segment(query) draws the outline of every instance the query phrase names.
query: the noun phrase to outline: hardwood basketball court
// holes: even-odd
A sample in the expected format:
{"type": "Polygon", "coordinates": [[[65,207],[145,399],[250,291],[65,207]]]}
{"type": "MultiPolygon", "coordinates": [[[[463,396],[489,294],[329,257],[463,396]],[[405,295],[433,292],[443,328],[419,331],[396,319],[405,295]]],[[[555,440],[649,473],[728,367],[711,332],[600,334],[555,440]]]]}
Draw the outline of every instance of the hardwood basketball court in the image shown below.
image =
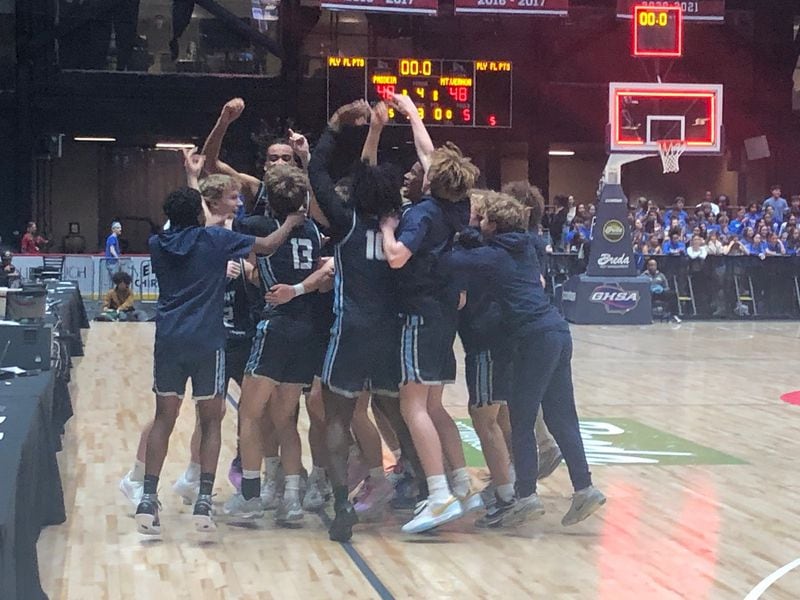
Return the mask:
{"type": "MultiPolygon", "coordinates": [[[[740,322],[627,327],[573,326],[575,342],[574,377],[584,436],[595,483],[610,499],[594,517],[569,529],[559,525],[571,493],[565,466],[539,487],[548,511],[544,518],[517,530],[479,531],[469,517],[429,535],[407,536],[398,531],[405,515],[393,515],[387,522],[357,526],[352,545],[329,542],[322,517],[307,513],[303,529],[279,529],[268,516],[252,528],[230,525],[220,516],[218,533],[208,538],[194,532],[188,519],[192,508],[183,506],[169,486],[185,467],[194,415],[191,406],[185,406],[173,437],[161,484],[163,539],[147,539],[136,533],[131,507],[117,489],[118,481],[132,465],[140,429],[152,415],[152,324],[95,323],[86,336],[86,357],[76,360],[72,388],[75,417],[70,422],[60,458],[68,521],[44,531],[38,544],[42,585],[52,599],[88,600],[141,598],[210,599],[422,598],[665,599],[800,599],[800,568],[787,571],[765,590],[747,594],[767,577],[800,557],[797,517],[800,493],[797,459],[800,406],[781,401],[781,395],[800,388],[794,359],[800,352],[800,324],[740,322]]],[[[235,450],[235,411],[228,406],[215,500],[219,504],[232,493],[225,474],[235,450]]],[[[447,389],[446,403],[456,418],[468,415],[462,382],[447,389]]],[[[300,431],[307,431],[307,416],[301,411],[300,431]]],[[[469,422],[460,423],[468,444],[469,422]]]]}

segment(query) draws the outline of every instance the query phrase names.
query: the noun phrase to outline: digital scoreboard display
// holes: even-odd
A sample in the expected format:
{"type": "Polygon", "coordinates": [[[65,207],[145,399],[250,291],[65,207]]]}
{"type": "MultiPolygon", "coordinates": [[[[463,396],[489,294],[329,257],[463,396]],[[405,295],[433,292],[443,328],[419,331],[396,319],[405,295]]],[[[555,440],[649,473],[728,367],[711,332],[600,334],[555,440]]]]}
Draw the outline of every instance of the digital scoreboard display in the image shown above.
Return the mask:
{"type": "Polygon", "coordinates": [[[683,53],[683,12],[680,5],[657,6],[647,5],[636,5],[633,10],[632,29],[632,55],[638,57],[680,57],[683,53]]]}
{"type": "MultiPolygon", "coordinates": [[[[429,126],[511,128],[512,63],[508,61],[496,60],[461,60],[412,58],[327,57],[327,112],[329,117],[342,105],[363,98],[371,103],[390,98],[392,94],[404,94],[412,98],[423,121],[429,126]]],[[[393,109],[389,109],[390,124],[407,124],[407,119],[393,109]]]]}

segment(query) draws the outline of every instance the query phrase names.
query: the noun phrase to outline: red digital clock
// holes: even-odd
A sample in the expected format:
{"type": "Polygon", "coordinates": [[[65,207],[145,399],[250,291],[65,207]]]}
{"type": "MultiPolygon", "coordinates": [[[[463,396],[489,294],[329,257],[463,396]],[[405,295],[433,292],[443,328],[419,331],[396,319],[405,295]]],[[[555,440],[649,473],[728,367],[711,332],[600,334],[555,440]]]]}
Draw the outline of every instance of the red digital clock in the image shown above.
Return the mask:
{"type": "Polygon", "coordinates": [[[683,12],[680,4],[663,6],[645,5],[638,5],[633,8],[632,29],[632,55],[636,57],[675,58],[683,56],[683,12]]]}
{"type": "MultiPolygon", "coordinates": [[[[328,116],[332,114],[339,106],[360,98],[365,98],[371,102],[388,99],[394,94],[404,94],[412,98],[423,121],[430,126],[471,127],[511,127],[511,62],[496,60],[451,60],[420,58],[392,58],[328,57],[328,116]]],[[[391,124],[407,124],[407,119],[390,108],[389,115],[391,124]]]]}

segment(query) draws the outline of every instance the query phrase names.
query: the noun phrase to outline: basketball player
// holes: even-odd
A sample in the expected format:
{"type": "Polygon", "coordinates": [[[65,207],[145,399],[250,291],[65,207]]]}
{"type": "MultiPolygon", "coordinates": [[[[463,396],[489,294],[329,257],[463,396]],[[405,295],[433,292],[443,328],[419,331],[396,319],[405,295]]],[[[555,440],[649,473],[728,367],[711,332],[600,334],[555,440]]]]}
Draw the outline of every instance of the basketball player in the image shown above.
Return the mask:
{"type": "MultiPolygon", "coordinates": [[[[219,159],[222,141],[230,125],[240,117],[246,107],[242,98],[233,98],[225,104],[217,121],[207,138],[202,152],[206,157],[206,170],[211,173],[223,173],[234,177],[241,182],[243,192],[253,208],[250,214],[263,214],[268,204],[264,182],[259,178],[245,173],[241,173],[219,159]]],[[[303,136],[290,130],[288,139],[275,139],[266,147],[265,173],[274,166],[287,165],[299,165],[306,170],[311,157],[307,139],[303,136]]]]}
{"type": "MultiPolygon", "coordinates": [[[[253,338],[255,327],[246,307],[249,301],[258,302],[258,294],[248,299],[245,278],[252,265],[244,261],[229,261],[226,270],[227,280],[225,298],[226,331],[228,335],[226,345],[226,367],[225,390],[231,378],[241,385],[245,361],[249,356],[249,342],[241,338],[253,338]],[[228,317],[233,316],[233,323],[228,317]]],[[[231,227],[234,214],[241,204],[239,197],[240,185],[234,178],[223,175],[213,175],[199,182],[205,158],[192,149],[184,151],[184,166],[186,171],[188,187],[201,191],[205,225],[231,227]]],[[[199,414],[190,442],[190,463],[174,483],[173,490],[181,497],[184,504],[190,505],[195,502],[199,490],[201,469],[199,456],[200,440],[199,414]]],[[[136,508],[143,493],[146,444],[153,423],[149,423],[141,433],[135,465],[120,482],[120,490],[136,508]]]]}
{"type": "MultiPolygon", "coordinates": [[[[319,141],[309,168],[309,176],[319,205],[329,223],[329,233],[335,254],[334,323],[323,370],[323,377],[329,458],[329,475],[333,486],[335,517],[329,531],[330,540],[346,542],[350,540],[353,526],[359,519],[348,498],[347,471],[351,420],[356,400],[364,389],[372,390],[375,402],[396,395],[399,369],[396,347],[398,338],[395,279],[383,255],[380,234],[380,219],[400,208],[400,175],[389,167],[359,164],[353,177],[349,201],[345,202],[335,191],[334,183],[329,173],[329,163],[334,153],[341,126],[353,124],[369,115],[369,107],[361,101],[341,108],[333,115],[328,128],[319,141]]],[[[374,140],[384,125],[378,116],[371,126],[370,134],[374,140]]],[[[379,479],[384,476],[382,464],[370,469],[370,476],[379,479]]],[[[388,485],[385,502],[392,490],[388,485]]]]}
{"type": "Polygon", "coordinates": [[[157,311],[154,356],[154,391],[156,395],[156,410],[154,422],[147,440],[144,491],[135,515],[138,531],[147,534],[160,534],[159,506],[157,492],[159,477],[167,452],[169,439],[178,415],[187,380],[191,378],[201,426],[200,457],[201,469],[199,494],[193,512],[193,519],[199,532],[214,530],[211,498],[219,452],[223,397],[225,331],[223,322],[225,270],[228,261],[248,256],[251,252],[272,253],[286,240],[294,227],[306,221],[303,212],[291,214],[279,229],[267,237],[246,236],[215,226],[206,228],[201,224],[202,198],[197,190],[182,188],[168,195],[163,209],[171,224],[171,228],[149,239],[150,252],[160,291],[157,311]]]}
{"type": "Polygon", "coordinates": [[[471,286],[494,292],[502,310],[503,322],[510,340],[514,359],[513,387],[509,401],[512,430],[514,462],[517,470],[516,498],[510,502],[498,500],[495,524],[506,526],[518,525],[527,519],[544,515],[544,507],[536,492],[538,461],[534,425],[539,406],[543,404],[545,420],[564,455],[575,492],[571,507],[562,520],[563,526],[572,525],[588,517],[606,501],[603,494],[593,487],[581,437],[575,405],[571,371],[572,341],[568,325],[549,302],[540,281],[540,269],[532,236],[526,232],[528,219],[523,206],[508,195],[491,193],[486,196],[485,205],[477,214],[481,233],[487,245],[467,249],[462,247],[443,257],[442,268],[467,278],[471,286]]]}
{"type": "MultiPolygon", "coordinates": [[[[441,403],[443,385],[455,380],[455,361],[453,345],[456,332],[459,295],[437,272],[437,260],[442,253],[450,250],[454,236],[467,224],[468,203],[464,201],[478,176],[478,170],[453,144],[433,151],[427,175],[432,195],[407,209],[399,220],[395,217],[385,219],[382,224],[384,254],[390,266],[398,271],[400,310],[403,321],[401,348],[402,376],[400,390],[401,409],[412,436],[426,476],[429,493],[427,503],[401,530],[408,533],[419,533],[446,523],[482,506],[480,495],[472,492],[460,438],[456,425],[441,403]],[[451,467],[455,496],[450,493],[442,457],[443,453],[451,467]]],[[[410,120],[415,131],[421,127],[421,120],[413,103],[407,96],[395,95],[397,106],[410,120]]]]}
{"type": "MultiPolygon", "coordinates": [[[[298,523],[304,516],[300,495],[301,463],[301,448],[295,417],[303,388],[312,384],[315,366],[310,350],[315,341],[311,302],[302,286],[307,275],[319,267],[320,235],[312,220],[307,220],[292,231],[290,237],[275,251],[257,257],[258,273],[264,293],[277,283],[297,286],[297,298],[278,306],[266,305],[250,354],[240,400],[240,443],[243,475],[240,494],[235,494],[225,505],[225,513],[244,518],[260,517],[263,513],[261,502],[261,466],[263,455],[261,435],[263,412],[267,409],[279,442],[282,466],[285,476],[283,501],[276,511],[275,520],[282,524],[298,523]]],[[[254,216],[244,220],[243,226],[249,230],[277,231],[293,213],[306,207],[308,196],[308,182],[302,171],[296,167],[282,165],[271,168],[265,175],[265,186],[270,199],[270,216],[254,216]]]]}

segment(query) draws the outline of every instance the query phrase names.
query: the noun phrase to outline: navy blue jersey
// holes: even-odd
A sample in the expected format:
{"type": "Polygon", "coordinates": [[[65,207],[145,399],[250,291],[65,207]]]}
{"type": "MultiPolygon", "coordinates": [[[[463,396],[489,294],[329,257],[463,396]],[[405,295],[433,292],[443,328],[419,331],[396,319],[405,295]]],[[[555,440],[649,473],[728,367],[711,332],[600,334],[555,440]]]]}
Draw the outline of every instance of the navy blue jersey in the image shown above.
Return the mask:
{"type": "Polygon", "coordinates": [[[242,258],[238,260],[242,270],[239,276],[233,279],[228,279],[225,290],[225,306],[223,315],[226,331],[228,338],[248,338],[254,336],[258,316],[263,306],[263,300],[257,310],[253,310],[255,299],[263,297],[253,285],[247,281],[242,258]]]}
{"type": "Polygon", "coordinates": [[[248,256],[256,238],[215,226],[206,228],[194,227],[183,229],[170,229],[150,238],[148,243],[153,267],[160,289],[156,318],[156,344],[162,348],[175,351],[184,356],[196,356],[211,353],[224,346],[226,338],[223,316],[226,279],[225,272],[228,261],[248,256]]]}
{"type": "Polygon", "coordinates": [[[468,289],[474,288],[478,293],[493,294],[501,308],[505,331],[512,337],[521,337],[535,332],[568,327],[566,323],[551,304],[541,284],[540,273],[534,239],[529,233],[515,233],[496,234],[485,246],[468,249],[458,248],[442,257],[441,266],[443,270],[457,273],[468,280],[468,289]]]}
{"type": "Polygon", "coordinates": [[[383,241],[378,217],[360,216],[353,211],[351,217],[352,222],[350,230],[334,247],[335,270],[334,301],[333,311],[338,316],[345,316],[352,321],[367,323],[389,319],[396,319],[398,311],[396,301],[396,283],[394,275],[385,258],[383,251],[383,241]]]}
{"type": "MultiPolygon", "coordinates": [[[[327,337],[333,325],[333,313],[334,293],[333,289],[327,292],[312,294],[313,312],[313,317],[314,329],[320,337],[327,337]]],[[[321,257],[333,257],[334,249],[332,244],[328,243],[321,248],[321,257]]]]}
{"type": "Polygon", "coordinates": [[[341,149],[337,147],[337,133],[328,128],[319,139],[309,165],[309,177],[318,205],[329,222],[327,233],[334,245],[335,277],[333,311],[339,320],[344,318],[349,322],[369,326],[377,321],[397,318],[397,287],[395,277],[383,254],[383,242],[379,219],[375,216],[364,214],[357,211],[337,193],[330,171],[334,156],[341,149]]]}
{"type": "MultiPolygon", "coordinates": [[[[257,255],[257,263],[262,295],[278,283],[292,285],[302,283],[316,268],[320,255],[320,237],[318,229],[312,220],[307,219],[303,225],[294,229],[287,240],[271,255],[257,255]]],[[[284,304],[276,306],[267,304],[264,308],[264,317],[281,315],[299,318],[311,318],[312,303],[310,295],[301,295],[284,304]]],[[[255,232],[263,237],[276,231],[282,225],[277,219],[266,216],[253,216],[243,220],[243,226],[249,231],[255,232]]]]}
{"type": "Polygon", "coordinates": [[[433,198],[426,198],[404,211],[395,238],[404,245],[413,255],[398,272],[398,289],[401,311],[406,314],[429,316],[438,316],[451,305],[455,308],[458,299],[453,296],[454,289],[448,278],[442,276],[437,267],[440,256],[451,249],[456,232],[461,231],[467,224],[469,212],[468,202],[455,203],[433,198]]]}

